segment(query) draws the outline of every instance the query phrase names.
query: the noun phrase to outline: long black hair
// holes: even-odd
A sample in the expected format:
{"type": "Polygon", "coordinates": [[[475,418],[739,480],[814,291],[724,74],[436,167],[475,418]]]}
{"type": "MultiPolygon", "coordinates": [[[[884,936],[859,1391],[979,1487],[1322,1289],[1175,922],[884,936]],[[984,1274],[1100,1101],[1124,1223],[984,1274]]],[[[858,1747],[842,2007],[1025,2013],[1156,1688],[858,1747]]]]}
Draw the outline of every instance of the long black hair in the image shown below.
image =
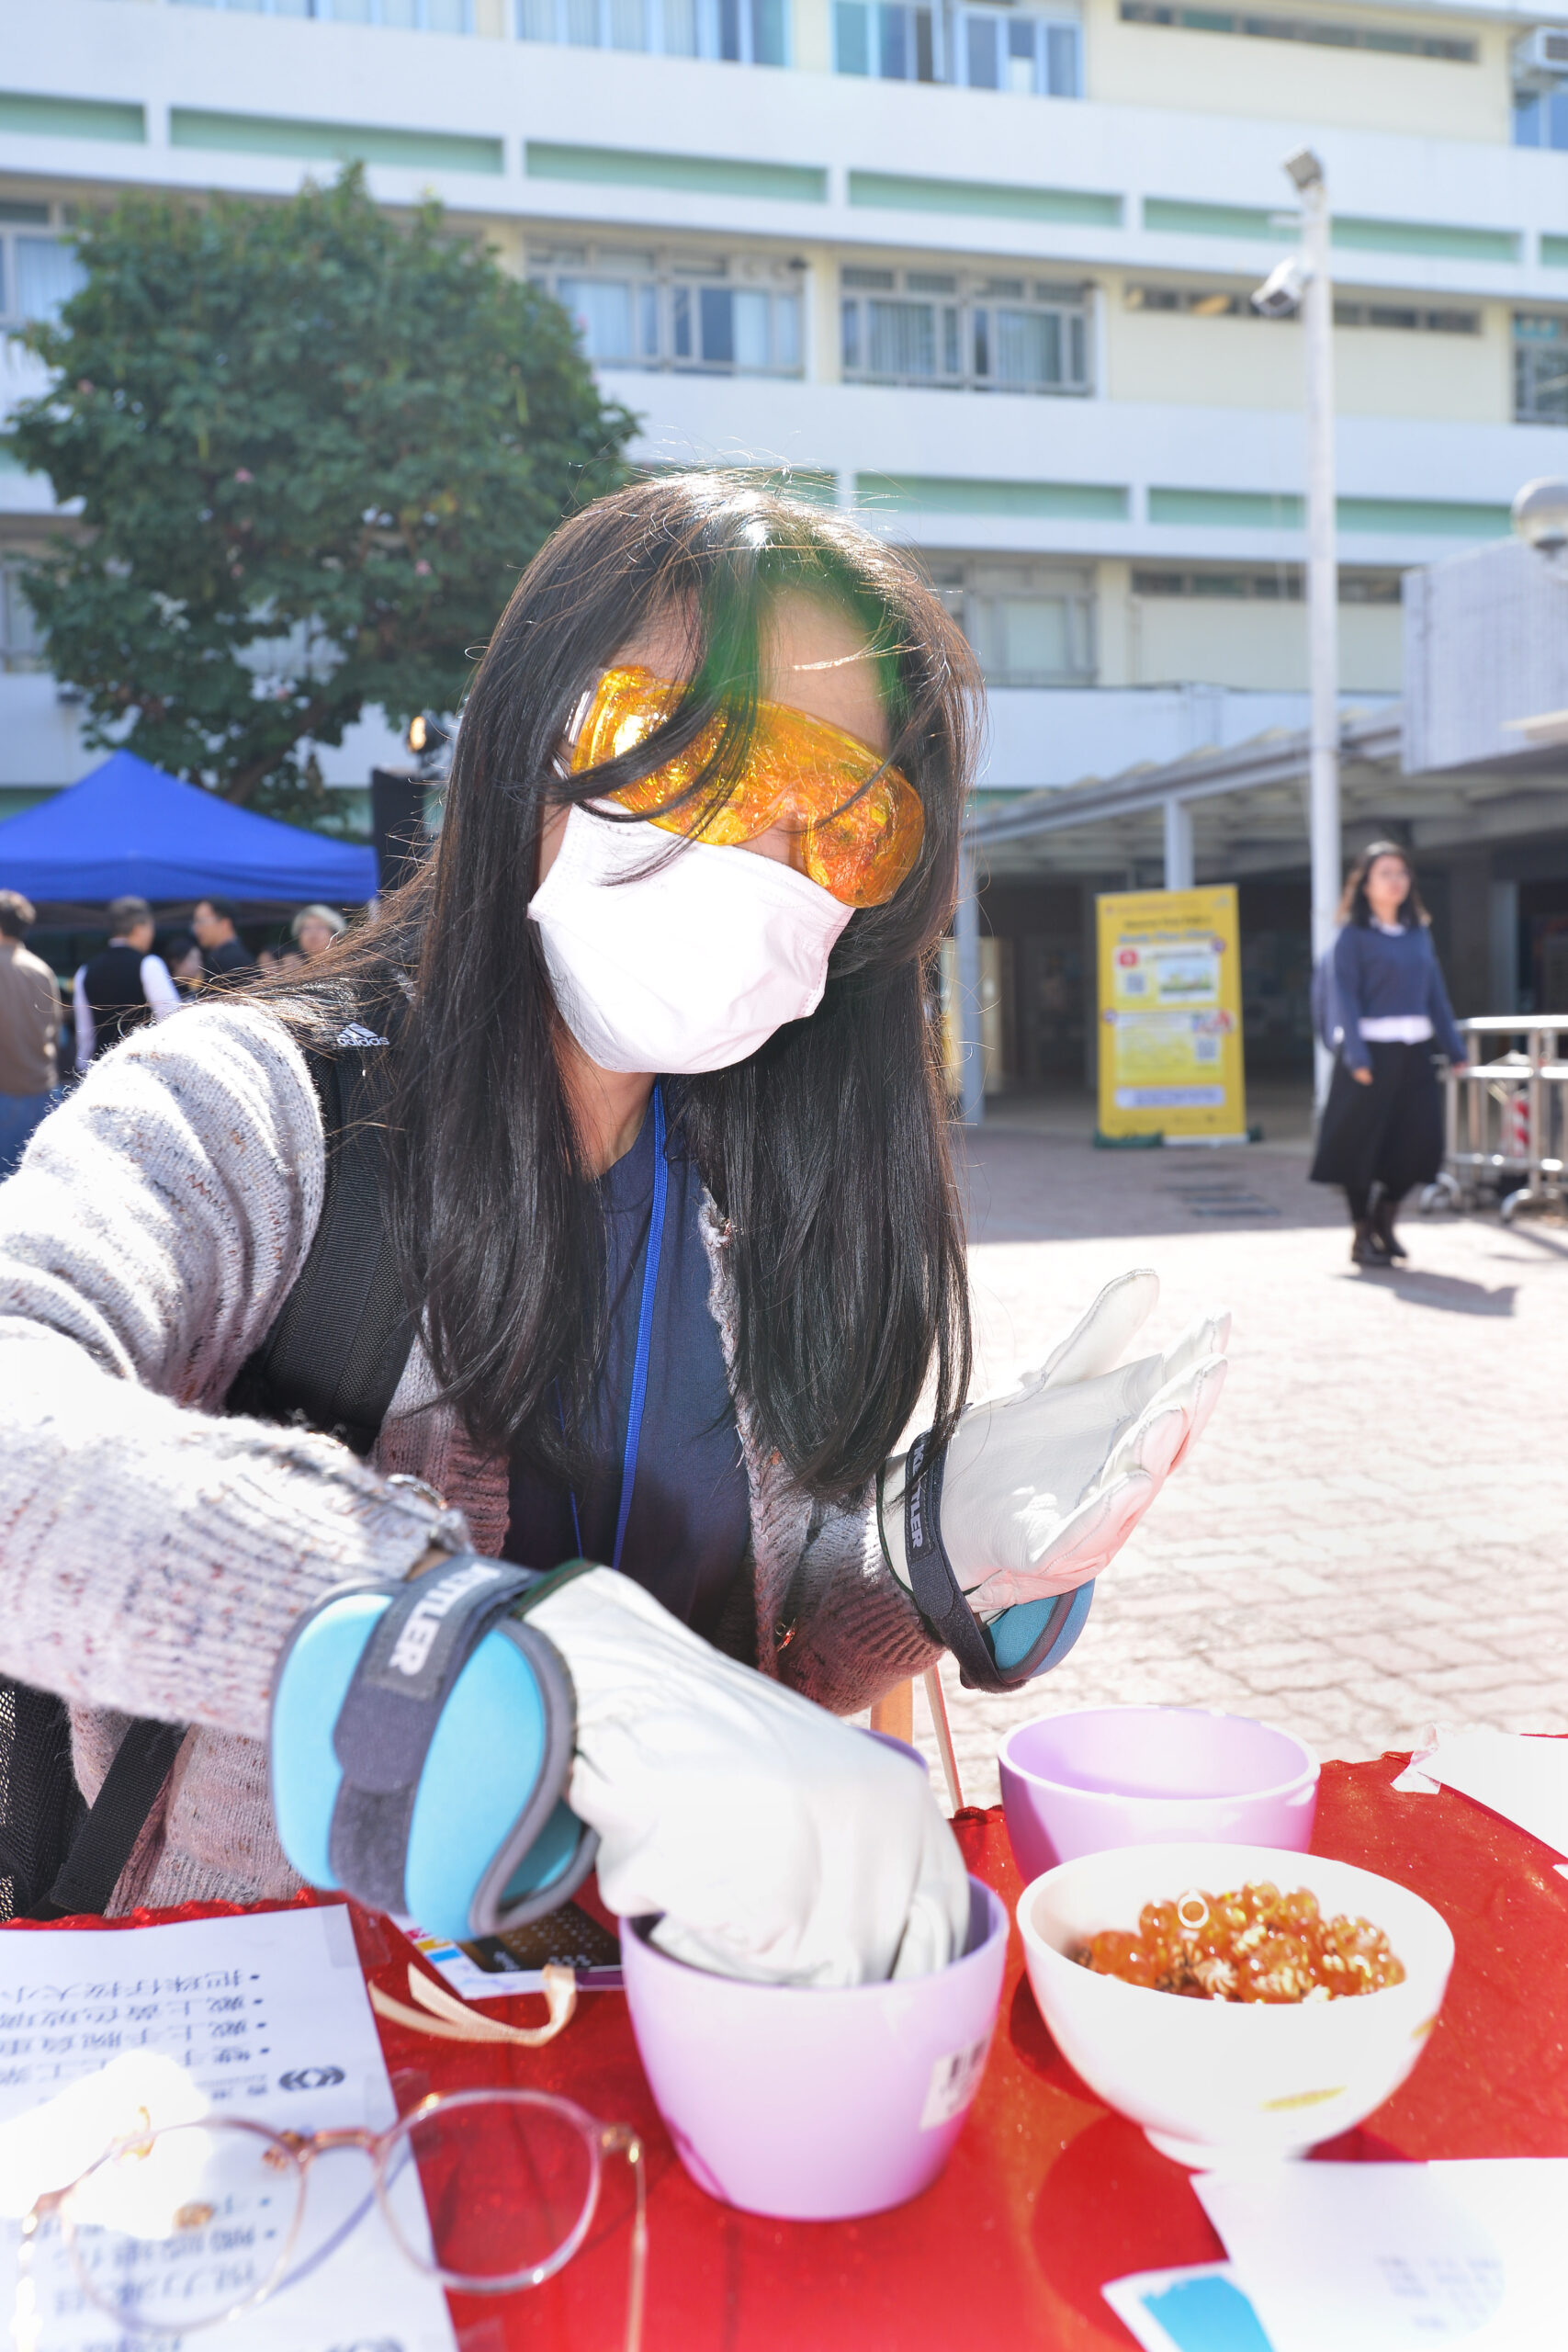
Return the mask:
{"type": "Polygon", "coordinates": [[[954,905],[962,812],[976,741],[979,679],[966,643],[913,564],[846,519],[729,475],[700,472],[648,480],[599,501],[562,525],[523,575],[480,663],[462,715],[438,847],[369,931],[328,951],[315,969],[361,998],[402,996],[388,1112],[391,1232],[440,1387],[479,1447],[519,1454],[552,1476],[574,1477],[606,1332],[604,1211],[574,1130],[556,1051],[560,1023],[528,900],[536,885],[541,824],[555,807],[598,797],[653,769],[721,721],[718,743],[694,791],[722,795],[741,765],[758,707],[759,637],[780,594],[811,594],[857,622],[875,660],[896,762],[923,802],[925,833],[917,865],[889,905],[857,910],[833,949],[823,1002],[735,1068],[667,1082],[667,1101],[726,1222],[739,1310],[733,1374],[759,1442],[823,1498],[855,1491],[896,1444],[934,1370],[933,1423],[945,1434],[964,1404],[971,1365],[966,1272],[928,992],[931,959],[954,905]],[[597,673],[652,621],[683,623],[691,653],[683,701],[638,752],[570,778],[556,763],[574,707],[597,673]]]}
{"type": "Polygon", "coordinates": [[[1399,922],[1406,929],[1430,925],[1431,918],[1419,894],[1415,865],[1404,845],[1391,840],[1378,840],[1368,845],[1361,853],[1348,876],[1337,915],[1337,923],[1369,927],[1373,920],[1365,885],[1372,865],[1381,857],[1393,856],[1404,866],[1409,881],[1409,888],[1399,909],[1399,922]]]}

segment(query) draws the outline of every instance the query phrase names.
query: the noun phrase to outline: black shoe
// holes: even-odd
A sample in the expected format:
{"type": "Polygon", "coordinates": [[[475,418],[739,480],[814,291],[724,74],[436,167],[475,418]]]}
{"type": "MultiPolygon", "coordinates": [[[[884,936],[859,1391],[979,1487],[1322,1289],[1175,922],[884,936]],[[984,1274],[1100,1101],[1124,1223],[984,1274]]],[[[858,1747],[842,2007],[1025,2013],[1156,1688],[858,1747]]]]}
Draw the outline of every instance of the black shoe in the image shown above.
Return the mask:
{"type": "Polygon", "coordinates": [[[1395,1212],[1393,1204],[1385,1201],[1379,1204],[1372,1221],[1372,1230],[1375,1238],[1381,1244],[1390,1262],[1407,1260],[1409,1254],[1397,1237],[1393,1223],[1395,1212]]]}
{"type": "Polygon", "coordinates": [[[1391,1254],[1371,1221],[1362,1219],[1354,1226],[1350,1262],[1359,1267],[1386,1268],[1393,1262],[1391,1254]]]}

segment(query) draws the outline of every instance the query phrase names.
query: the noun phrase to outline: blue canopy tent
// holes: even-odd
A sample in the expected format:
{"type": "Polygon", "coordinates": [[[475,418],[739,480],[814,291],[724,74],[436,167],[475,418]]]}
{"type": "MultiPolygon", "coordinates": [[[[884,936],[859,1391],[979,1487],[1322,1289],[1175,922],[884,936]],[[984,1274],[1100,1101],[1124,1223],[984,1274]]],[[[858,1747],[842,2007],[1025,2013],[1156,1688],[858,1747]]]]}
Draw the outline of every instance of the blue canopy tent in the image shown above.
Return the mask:
{"type": "Polygon", "coordinates": [[[0,887],[17,889],[36,902],[85,904],[135,894],[154,901],[188,901],[208,894],[251,904],[318,900],[343,905],[367,901],[377,889],[377,860],[372,847],[333,840],[234,807],[204,789],[186,784],[125,751],[118,751],[73,786],[0,824],[0,887]]]}

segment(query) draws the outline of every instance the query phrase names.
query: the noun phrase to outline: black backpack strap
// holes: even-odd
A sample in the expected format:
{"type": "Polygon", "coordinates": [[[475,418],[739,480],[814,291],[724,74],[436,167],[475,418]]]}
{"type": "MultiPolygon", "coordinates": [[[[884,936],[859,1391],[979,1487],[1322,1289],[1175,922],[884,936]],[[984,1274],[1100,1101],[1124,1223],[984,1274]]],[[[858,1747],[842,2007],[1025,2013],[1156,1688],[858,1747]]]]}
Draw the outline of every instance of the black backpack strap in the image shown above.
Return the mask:
{"type": "Polygon", "coordinates": [[[50,1892],[26,1915],[36,1919],[57,1919],[67,1916],[103,1915],[142,1829],[163,1789],[185,1734],[184,1726],[140,1719],[130,1724],[96,1800],[77,1830],[50,1892]]]}
{"type": "Polygon", "coordinates": [[[325,1191],[321,1219],[303,1267],[272,1330],[244,1367],[228,1398],[228,1409],[278,1421],[293,1420],[339,1437],[363,1456],[371,1451],[406,1363],[415,1331],[383,1216],[385,1065],[388,1040],[353,1023],[341,1033],[334,1051],[311,1051],[307,1057],[321,1103],[326,1143],[325,1191]]]}

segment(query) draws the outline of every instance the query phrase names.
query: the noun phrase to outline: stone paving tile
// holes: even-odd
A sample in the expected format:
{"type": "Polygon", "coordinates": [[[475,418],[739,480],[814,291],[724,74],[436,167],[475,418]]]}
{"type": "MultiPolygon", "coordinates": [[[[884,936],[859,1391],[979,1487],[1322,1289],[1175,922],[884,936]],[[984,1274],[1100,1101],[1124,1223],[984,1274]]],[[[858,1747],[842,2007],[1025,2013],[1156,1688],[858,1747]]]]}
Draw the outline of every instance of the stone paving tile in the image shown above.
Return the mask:
{"type": "MultiPolygon", "coordinates": [[[[1086,1633],[1062,1668],[1006,1700],[962,1691],[950,1661],[942,1676],[968,1800],[995,1801],[997,1743],[1020,1720],[1076,1706],[1141,1702],[1223,1705],[1286,1724],[1327,1754],[1359,1757],[1406,1745],[1432,1721],[1568,1732],[1568,1455],[1557,1418],[1568,1388],[1568,1230],[1558,1222],[1409,1217],[1410,1266],[1393,1274],[1358,1275],[1337,1198],[1308,1184],[1300,1145],[1206,1154],[1097,1155],[1073,1135],[986,1130],[970,1141],[968,1191],[982,1394],[1039,1362],[1110,1275],[1138,1263],[1156,1267],[1163,1289],[1149,1339],[1163,1341],[1215,1298],[1234,1306],[1231,1380],[1204,1441],[1100,1583],[1086,1633]],[[1182,1193],[1203,1182],[1243,1186],[1272,1216],[1196,1217],[1182,1193]]],[[[923,1694],[917,1694],[917,1737],[935,1759],[923,1694]]]]}

